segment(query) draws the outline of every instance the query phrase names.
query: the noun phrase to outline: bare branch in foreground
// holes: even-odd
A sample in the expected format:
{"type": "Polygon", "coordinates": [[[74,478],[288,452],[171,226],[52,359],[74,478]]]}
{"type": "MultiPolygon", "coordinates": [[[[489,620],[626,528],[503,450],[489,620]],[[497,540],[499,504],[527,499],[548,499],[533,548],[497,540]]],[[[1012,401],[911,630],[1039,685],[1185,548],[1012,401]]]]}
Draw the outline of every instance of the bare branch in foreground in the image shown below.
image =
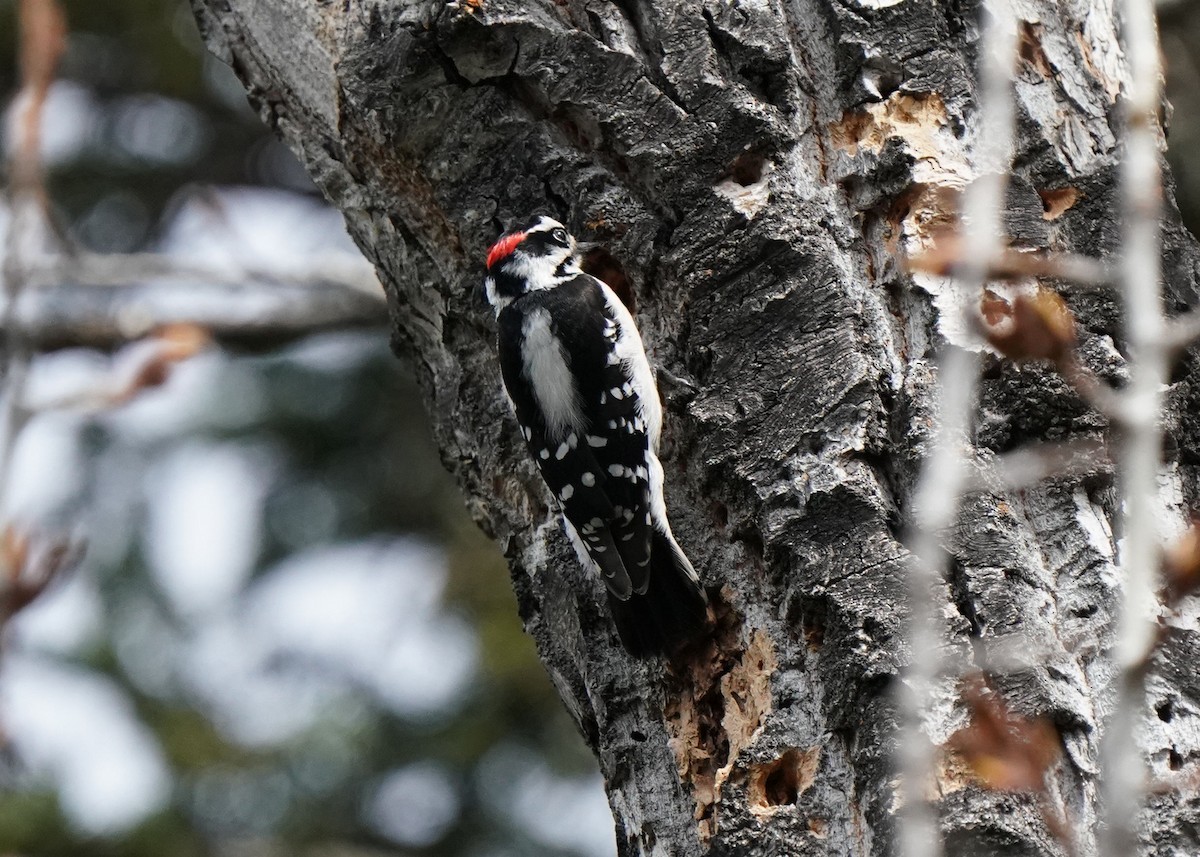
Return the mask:
{"type": "Polygon", "coordinates": [[[1122,395],[1125,415],[1119,461],[1118,481],[1122,499],[1118,559],[1124,585],[1115,640],[1116,701],[1100,743],[1102,814],[1106,828],[1098,837],[1102,857],[1124,857],[1137,851],[1136,819],[1147,788],[1145,764],[1134,734],[1145,709],[1145,676],[1150,656],[1159,636],[1155,620],[1160,543],[1158,520],[1158,480],[1162,443],[1161,412],[1169,359],[1161,297],[1160,220],[1162,188],[1159,161],[1160,64],[1154,5],[1150,0],[1123,0],[1119,5],[1124,26],[1125,50],[1132,71],[1125,108],[1126,130],[1121,187],[1125,241],[1121,267],[1126,334],[1129,350],[1129,382],[1122,395]]]}
{"type": "MultiPolygon", "coordinates": [[[[1115,273],[1101,261],[1077,254],[1033,252],[1006,247],[1001,249],[986,271],[985,280],[1018,281],[1030,278],[1048,279],[1083,288],[1072,291],[1107,291],[1114,286],[1116,279],[1115,273]]],[[[966,263],[967,249],[962,235],[952,230],[938,236],[932,248],[904,259],[908,270],[940,276],[958,276],[966,263]]]]}
{"type": "Polygon", "coordinates": [[[966,487],[967,491],[999,491],[1024,489],[1051,477],[1068,478],[1097,472],[1099,462],[1102,469],[1110,469],[1112,465],[1109,447],[1103,440],[1077,441],[1058,444],[1041,444],[1014,450],[980,465],[966,487]]]}
{"type": "Polygon", "coordinates": [[[1194,344],[1200,337],[1200,308],[1194,307],[1185,313],[1169,320],[1166,325],[1164,340],[1165,347],[1174,352],[1178,352],[1194,344]]]}
{"type": "MultiPolygon", "coordinates": [[[[911,652],[906,681],[900,685],[902,735],[899,752],[904,803],[899,830],[899,853],[905,857],[939,857],[943,851],[934,811],[926,798],[926,787],[935,769],[935,748],[923,728],[925,714],[943,670],[941,651],[942,624],[938,617],[939,588],[947,561],[940,540],[954,521],[967,479],[968,430],[978,375],[978,353],[962,347],[944,347],[939,362],[938,429],[928,458],[923,466],[914,497],[916,529],[909,568],[909,640],[911,652]]],[[[980,53],[980,125],[975,166],[978,177],[964,192],[965,233],[963,262],[958,272],[969,294],[982,293],[988,274],[1003,251],[1001,216],[1014,137],[1014,109],[1010,89],[1016,54],[1016,21],[1006,0],[991,0],[983,13],[980,53]]]]}

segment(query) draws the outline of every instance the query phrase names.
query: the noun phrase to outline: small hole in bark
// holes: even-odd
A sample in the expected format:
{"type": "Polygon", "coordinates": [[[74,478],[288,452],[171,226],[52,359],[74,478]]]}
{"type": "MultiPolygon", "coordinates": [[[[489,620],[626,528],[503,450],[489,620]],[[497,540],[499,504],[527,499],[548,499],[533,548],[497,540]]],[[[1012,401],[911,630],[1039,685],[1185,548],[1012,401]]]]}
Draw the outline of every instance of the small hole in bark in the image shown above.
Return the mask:
{"type": "Polygon", "coordinates": [[[760,560],[764,557],[765,546],[760,533],[753,526],[747,526],[733,535],[733,541],[740,542],[760,560]]]}
{"type": "Polygon", "coordinates": [[[1070,615],[1076,618],[1083,619],[1089,618],[1095,615],[1098,611],[1098,607],[1095,605],[1088,605],[1084,607],[1070,610],[1070,615]]]}
{"type": "Polygon", "coordinates": [[[806,750],[790,749],[774,761],[751,766],[749,786],[749,799],[751,806],[761,809],[795,804],[802,793],[812,786],[816,776],[820,753],[819,746],[806,750]]]}
{"type": "Polygon", "coordinates": [[[1183,767],[1184,761],[1183,757],[1178,753],[1174,746],[1169,749],[1168,762],[1169,769],[1175,771],[1179,770],[1183,767]]]}
{"type": "Polygon", "coordinates": [[[729,516],[727,506],[718,502],[713,504],[712,511],[713,519],[715,524],[718,529],[724,529],[728,526],[729,516]]]}
{"type": "Polygon", "coordinates": [[[769,774],[765,783],[765,795],[768,805],[783,805],[795,803],[798,797],[797,783],[790,773],[782,768],[777,768],[769,774]]]}
{"type": "Polygon", "coordinates": [[[583,270],[607,284],[617,295],[631,313],[636,312],[636,302],[631,283],[623,268],[614,256],[602,247],[594,247],[587,251],[582,260],[583,270]]]}
{"type": "Polygon", "coordinates": [[[647,740],[647,736],[642,732],[638,730],[634,730],[629,734],[633,741],[640,742],[644,742],[647,740]]]}
{"type": "Polygon", "coordinates": [[[1071,186],[1057,189],[1041,189],[1037,190],[1043,204],[1043,219],[1049,221],[1055,220],[1062,216],[1066,211],[1073,207],[1080,197],[1079,191],[1071,186]]]}
{"type": "Polygon", "coordinates": [[[1164,722],[1172,722],[1174,715],[1173,704],[1169,699],[1158,704],[1155,709],[1157,715],[1160,720],[1164,722]]]}
{"type": "Polygon", "coordinates": [[[820,617],[809,615],[804,618],[803,632],[806,643],[810,651],[815,651],[820,649],[823,644],[825,635],[825,626],[820,617]]]}
{"type": "Polygon", "coordinates": [[[727,177],[743,187],[754,185],[762,179],[766,160],[764,156],[758,153],[746,152],[736,158],[729,167],[727,177]]]}

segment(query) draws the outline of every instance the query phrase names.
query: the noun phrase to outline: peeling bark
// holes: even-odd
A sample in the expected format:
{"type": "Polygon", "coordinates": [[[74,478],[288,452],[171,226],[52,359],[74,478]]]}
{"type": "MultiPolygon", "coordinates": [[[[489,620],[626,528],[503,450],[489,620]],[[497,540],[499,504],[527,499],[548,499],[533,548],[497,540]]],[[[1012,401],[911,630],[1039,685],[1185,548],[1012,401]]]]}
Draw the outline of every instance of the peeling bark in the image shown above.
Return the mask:
{"type": "MultiPolygon", "coordinates": [[[[891,758],[896,732],[891,690],[905,661],[903,524],[932,423],[933,350],[942,343],[964,344],[960,308],[979,299],[945,278],[902,272],[898,253],[928,248],[938,227],[955,221],[958,192],[973,179],[976,3],[900,0],[685,2],[617,0],[310,3],[300,0],[192,0],[210,47],[236,69],[263,116],[301,157],[387,285],[397,347],[417,366],[440,448],[475,517],[507,552],[523,621],[605,775],[622,855],[888,854],[898,799],[891,758]],[[602,604],[602,584],[585,579],[550,512],[550,502],[509,416],[493,355],[493,322],[477,297],[485,248],[505,224],[545,210],[605,246],[636,299],[642,330],[663,375],[668,502],[677,533],[715,599],[716,633],[669,665],[633,663],[622,653],[602,604]]],[[[1090,472],[1022,490],[971,494],[950,540],[954,568],[941,593],[950,659],[963,668],[992,666],[993,684],[1016,713],[1048,716],[1063,742],[1050,793],[1087,855],[1095,848],[1097,740],[1111,697],[1108,651],[1116,592],[1111,472],[1100,460],[1090,472]],[[1005,646],[1036,653],[1037,667],[1003,668],[1005,646]]],[[[1119,248],[1115,187],[1117,100],[1127,80],[1109,2],[1019,2],[1018,150],[1005,221],[1015,246],[1109,257],[1119,248]]],[[[1155,774],[1168,784],[1142,816],[1147,854],[1200,853],[1194,783],[1200,761],[1200,607],[1191,600],[1173,617],[1150,686],[1143,742],[1155,774]]],[[[1101,439],[1108,427],[1050,369],[988,357],[976,418],[979,461],[1039,440],[1101,439]]],[[[1032,796],[982,790],[947,756],[935,787],[950,854],[1064,854],[1032,796]]],[[[1165,531],[1199,505],[1200,385],[1192,357],[1173,377],[1163,494],[1165,531]]],[[[1084,362],[1104,378],[1122,379],[1119,312],[1110,294],[1069,291],[1084,362]]],[[[1197,249],[1172,210],[1164,229],[1166,289],[1172,312],[1196,301],[1197,249]]],[[[939,744],[965,723],[965,709],[948,683],[928,726],[939,744]]]]}

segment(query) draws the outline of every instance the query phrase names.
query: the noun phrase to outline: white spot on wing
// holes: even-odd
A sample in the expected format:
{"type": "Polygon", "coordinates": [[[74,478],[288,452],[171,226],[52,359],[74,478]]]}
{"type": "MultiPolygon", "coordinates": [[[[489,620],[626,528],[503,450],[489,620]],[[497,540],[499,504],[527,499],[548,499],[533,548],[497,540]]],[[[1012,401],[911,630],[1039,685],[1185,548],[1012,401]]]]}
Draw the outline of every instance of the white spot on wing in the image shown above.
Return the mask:
{"type": "Polygon", "coordinates": [[[595,280],[606,302],[609,313],[616,322],[618,329],[615,346],[609,360],[621,363],[623,370],[628,377],[629,389],[639,392],[634,398],[638,415],[644,419],[652,453],[657,451],[661,432],[662,412],[654,377],[632,315],[611,289],[601,281],[595,280]]]}

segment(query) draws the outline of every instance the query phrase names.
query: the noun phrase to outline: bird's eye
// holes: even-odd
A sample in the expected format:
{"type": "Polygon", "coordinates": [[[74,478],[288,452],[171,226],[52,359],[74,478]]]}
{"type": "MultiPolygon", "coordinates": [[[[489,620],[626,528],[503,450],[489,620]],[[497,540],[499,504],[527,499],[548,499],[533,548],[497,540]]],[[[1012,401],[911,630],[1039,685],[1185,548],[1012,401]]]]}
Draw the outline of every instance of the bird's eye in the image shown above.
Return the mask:
{"type": "Polygon", "coordinates": [[[556,242],[565,245],[569,244],[569,237],[566,231],[562,228],[555,228],[550,234],[551,238],[556,242]]]}

